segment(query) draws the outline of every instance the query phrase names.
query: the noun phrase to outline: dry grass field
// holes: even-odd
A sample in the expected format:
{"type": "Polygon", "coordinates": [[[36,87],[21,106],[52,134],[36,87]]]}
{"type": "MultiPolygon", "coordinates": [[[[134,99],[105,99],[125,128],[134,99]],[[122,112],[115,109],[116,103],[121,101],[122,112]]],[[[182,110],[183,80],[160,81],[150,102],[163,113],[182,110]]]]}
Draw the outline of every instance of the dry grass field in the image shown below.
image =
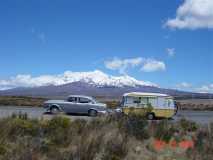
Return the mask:
{"type": "Polygon", "coordinates": [[[179,105],[182,110],[213,110],[213,99],[187,99],[185,100],[177,100],[177,101],[179,105]]]}
{"type": "Polygon", "coordinates": [[[3,106],[33,106],[37,107],[42,106],[43,102],[47,99],[41,98],[34,98],[30,97],[14,96],[0,96],[0,105],[3,106]]]}

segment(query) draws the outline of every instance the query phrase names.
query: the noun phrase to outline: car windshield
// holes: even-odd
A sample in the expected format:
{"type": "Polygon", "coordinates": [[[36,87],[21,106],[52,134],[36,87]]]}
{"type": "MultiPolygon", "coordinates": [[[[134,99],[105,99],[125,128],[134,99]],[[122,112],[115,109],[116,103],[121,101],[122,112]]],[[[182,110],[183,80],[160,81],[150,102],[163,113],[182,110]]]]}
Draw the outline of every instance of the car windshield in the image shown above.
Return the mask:
{"type": "Polygon", "coordinates": [[[94,103],[98,103],[98,102],[95,98],[91,97],[91,101],[94,103]]]}

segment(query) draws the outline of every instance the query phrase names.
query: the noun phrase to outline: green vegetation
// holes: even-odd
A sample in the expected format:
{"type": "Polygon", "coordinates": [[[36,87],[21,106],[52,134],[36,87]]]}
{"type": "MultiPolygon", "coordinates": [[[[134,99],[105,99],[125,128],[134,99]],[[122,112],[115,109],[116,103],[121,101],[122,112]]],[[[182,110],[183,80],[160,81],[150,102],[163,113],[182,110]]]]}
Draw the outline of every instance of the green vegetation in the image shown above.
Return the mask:
{"type": "Polygon", "coordinates": [[[5,160],[88,160],[142,160],[210,160],[213,156],[213,123],[206,127],[202,127],[192,122],[184,120],[175,123],[167,120],[150,122],[143,119],[142,117],[134,115],[127,116],[120,116],[98,117],[90,121],[87,121],[79,119],[73,121],[64,117],[58,116],[50,120],[38,120],[30,119],[25,115],[20,114],[4,119],[0,119],[0,159],[5,160]],[[171,142],[181,142],[182,146],[186,144],[181,141],[191,140],[195,143],[193,148],[184,149],[180,146],[175,148],[167,147],[162,150],[156,150],[153,144],[155,144],[155,140],[158,140],[156,144],[159,142],[164,142],[169,144],[171,142]]]}
{"type": "Polygon", "coordinates": [[[38,106],[42,106],[44,101],[47,99],[43,98],[35,98],[31,97],[17,96],[0,96],[0,105],[3,106],[33,106],[37,107],[38,106]]]}

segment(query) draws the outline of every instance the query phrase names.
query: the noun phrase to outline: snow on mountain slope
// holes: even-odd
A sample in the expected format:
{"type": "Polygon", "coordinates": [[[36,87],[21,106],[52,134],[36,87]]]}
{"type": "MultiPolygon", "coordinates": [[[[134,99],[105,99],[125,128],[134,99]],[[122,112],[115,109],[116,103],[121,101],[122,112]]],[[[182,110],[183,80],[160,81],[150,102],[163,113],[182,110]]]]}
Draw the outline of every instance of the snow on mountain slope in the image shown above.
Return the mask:
{"type": "Polygon", "coordinates": [[[0,80],[0,90],[11,89],[11,88],[22,87],[37,87],[44,86],[53,85],[57,86],[79,81],[88,83],[99,87],[102,86],[111,86],[120,87],[129,86],[133,87],[138,86],[157,86],[156,84],[149,82],[141,81],[127,75],[121,76],[113,76],[106,74],[99,70],[94,70],[96,71],[86,72],[75,72],[67,71],[62,74],[56,75],[42,75],[37,77],[33,77],[30,75],[18,75],[7,80],[0,80]]]}

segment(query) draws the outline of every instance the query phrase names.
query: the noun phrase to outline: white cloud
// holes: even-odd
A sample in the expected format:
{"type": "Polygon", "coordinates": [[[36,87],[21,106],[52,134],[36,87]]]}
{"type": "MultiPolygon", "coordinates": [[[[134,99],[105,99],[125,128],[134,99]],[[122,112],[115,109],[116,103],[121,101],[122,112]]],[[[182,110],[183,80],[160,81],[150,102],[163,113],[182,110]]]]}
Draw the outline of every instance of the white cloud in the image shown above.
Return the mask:
{"type": "Polygon", "coordinates": [[[198,91],[202,93],[208,93],[210,90],[209,86],[204,85],[199,88],[197,88],[197,92],[198,91]]]}
{"type": "Polygon", "coordinates": [[[183,83],[177,84],[177,87],[180,89],[188,89],[192,87],[192,84],[185,82],[181,82],[183,83]]]}
{"type": "Polygon", "coordinates": [[[143,65],[141,69],[142,71],[147,72],[162,71],[166,70],[166,66],[164,62],[155,60],[156,59],[146,59],[145,61],[144,59],[143,65]]]}
{"type": "Polygon", "coordinates": [[[204,93],[213,93],[213,84],[208,84],[210,85],[204,85],[196,89],[197,92],[204,93]]]}
{"type": "Polygon", "coordinates": [[[183,4],[179,6],[178,10],[177,8],[176,17],[173,19],[168,19],[168,20],[165,25],[171,28],[175,28],[182,29],[186,28],[187,29],[209,28],[213,28],[213,0],[185,0],[183,4]]]}
{"type": "Polygon", "coordinates": [[[143,59],[144,58],[138,57],[137,58],[123,59],[115,58],[111,60],[103,62],[105,63],[105,67],[112,70],[117,70],[120,72],[118,73],[125,74],[126,74],[127,69],[129,68],[133,68],[140,65],[142,63],[143,59]]]}
{"type": "Polygon", "coordinates": [[[168,55],[168,56],[173,57],[175,54],[175,48],[167,48],[166,51],[168,55]]]}
{"type": "Polygon", "coordinates": [[[111,60],[107,61],[105,61],[105,67],[112,70],[117,70],[122,74],[126,74],[126,73],[129,68],[140,67],[142,71],[147,72],[161,71],[166,69],[166,66],[164,62],[153,59],[140,57],[136,57],[138,58],[123,59],[115,58],[111,60]]]}
{"type": "Polygon", "coordinates": [[[213,84],[204,85],[198,86],[194,86],[191,84],[186,82],[182,82],[182,83],[176,85],[176,89],[184,90],[189,91],[201,93],[213,93],[213,84]]]}
{"type": "Polygon", "coordinates": [[[104,73],[98,70],[94,70],[96,71],[86,72],[75,72],[67,71],[62,74],[52,75],[43,75],[35,77],[33,77],[30,75],[17,75],[16,77],[12,77],[6,80],[0,80],[0,90],[4,90],[19,87],[37,87],[51,85],[62,85],[70,83],[75,82],[81,81],[100,86],[110,85],[111,86],[119,86],[117,87],[126,86],[134,86],[138,85],[153,86],[157,86],[157,85],[151,82],[147,81],[143,81],[137,80],[134,78],[126,75],[124,76],[112,76],[104,73]]]}

